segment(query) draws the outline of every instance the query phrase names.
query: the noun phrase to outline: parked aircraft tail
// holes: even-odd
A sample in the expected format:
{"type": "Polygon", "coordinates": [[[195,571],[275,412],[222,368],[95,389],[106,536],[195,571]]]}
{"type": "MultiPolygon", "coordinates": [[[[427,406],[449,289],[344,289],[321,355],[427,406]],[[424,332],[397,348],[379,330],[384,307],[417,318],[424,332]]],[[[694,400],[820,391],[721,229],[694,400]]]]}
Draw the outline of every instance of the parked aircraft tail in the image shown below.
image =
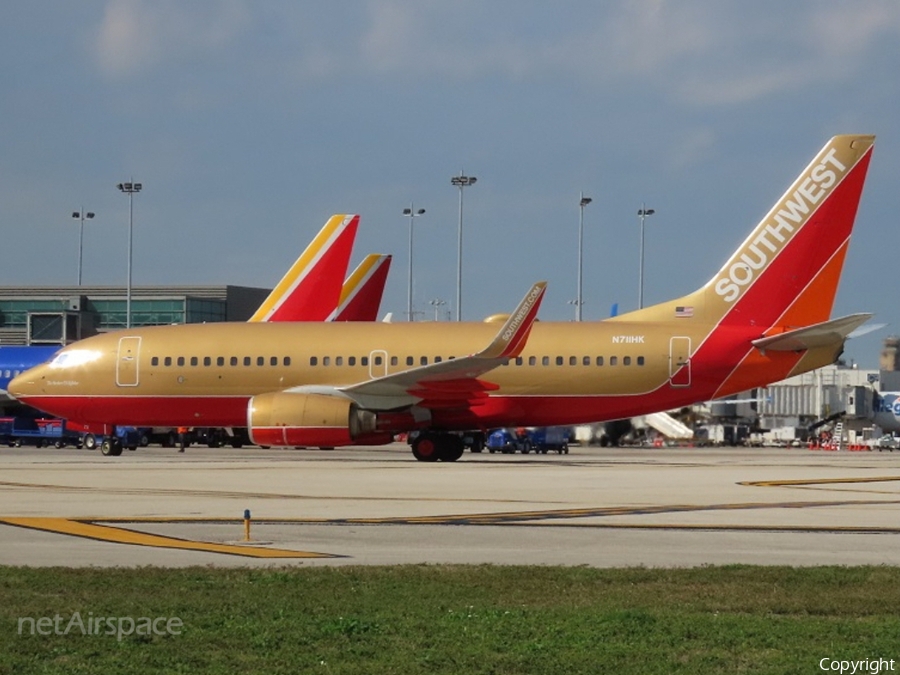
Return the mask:
{"type": "Polygon", "coordinates": [[[324,321],[338,304],[342,287],[359,222],[359,215],[333,215],[251,318],[250,322],[289,320],[324,321]]]}
{"type": "Polygon", "coordinates": [[[341,291],[339,303],[326,320],[337,321],[376,321],[392,259],[391,255],[383,254],[369,254],[351,274],[344,283],[341,291]]]}

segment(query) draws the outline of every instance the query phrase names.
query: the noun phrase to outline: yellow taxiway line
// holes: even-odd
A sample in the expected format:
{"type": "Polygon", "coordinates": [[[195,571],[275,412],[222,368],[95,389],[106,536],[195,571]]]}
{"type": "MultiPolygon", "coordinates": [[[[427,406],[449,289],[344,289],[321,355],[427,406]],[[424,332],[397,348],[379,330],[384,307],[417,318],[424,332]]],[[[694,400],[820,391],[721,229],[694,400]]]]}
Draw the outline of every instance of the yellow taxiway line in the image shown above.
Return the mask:
{"type": "Polygon", "coordinates": [[[257,558],[281,559],[286,558],[332,558],[341,557],[332,554],[259,547],[253,545],[252,541],[245,545],[217,543],[189,540],[140,532],[119,527],[114,527],[76,519],[37,517],[0,517],[0,523],[25,528],[114,543],[208,552],[257,558]]]}

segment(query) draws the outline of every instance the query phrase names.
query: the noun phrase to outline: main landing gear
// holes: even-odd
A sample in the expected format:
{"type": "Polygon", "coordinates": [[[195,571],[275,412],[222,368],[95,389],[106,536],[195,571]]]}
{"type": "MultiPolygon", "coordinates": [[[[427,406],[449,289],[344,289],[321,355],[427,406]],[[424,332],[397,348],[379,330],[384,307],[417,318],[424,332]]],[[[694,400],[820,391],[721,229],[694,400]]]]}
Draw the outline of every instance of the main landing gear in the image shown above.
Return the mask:
{"type": "Polygon", "coordinates": [[[451,462],[457,461],[464,453],[464,443],[462,437],[453,434],[433,432],[422,432],[411,442],[412,452],[417,460],[428,462],[440,461],[451,462]]]}

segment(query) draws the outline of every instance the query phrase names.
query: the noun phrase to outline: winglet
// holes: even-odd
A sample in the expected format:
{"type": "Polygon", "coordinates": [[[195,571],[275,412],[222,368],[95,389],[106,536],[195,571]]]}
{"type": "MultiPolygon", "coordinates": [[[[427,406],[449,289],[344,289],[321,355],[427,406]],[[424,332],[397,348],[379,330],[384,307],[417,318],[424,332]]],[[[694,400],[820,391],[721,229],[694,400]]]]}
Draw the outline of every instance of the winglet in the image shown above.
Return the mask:
{"type": "Polygon", "coordinates": [[[519,355],[524,348],[526,341],[537,315],[548,282],[542,281],[534,284],[515,310],[507,320],[490,345],[477,356],[487,358],[512,358],[519,355]]]}

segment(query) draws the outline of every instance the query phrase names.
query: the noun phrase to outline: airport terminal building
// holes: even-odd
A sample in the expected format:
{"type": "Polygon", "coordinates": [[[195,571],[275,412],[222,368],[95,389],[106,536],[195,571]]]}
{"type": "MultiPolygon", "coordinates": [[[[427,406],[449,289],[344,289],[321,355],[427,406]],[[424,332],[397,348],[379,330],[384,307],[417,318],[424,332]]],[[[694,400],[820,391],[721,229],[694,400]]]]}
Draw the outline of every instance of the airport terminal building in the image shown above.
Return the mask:
{"type": "MultiPolygon", "coordinates": [[[[0,286],[0,345],[62,345],[99,333],[126,328],[127,323],[127,291],[122,286],[0,286]]],[[[157,325],[230,321],[247,321],[269,294],[270,289],[224,285],[198,285],[194,286],[136,286],[131,289],[131,322],[134,327],[157,325]]]]}

